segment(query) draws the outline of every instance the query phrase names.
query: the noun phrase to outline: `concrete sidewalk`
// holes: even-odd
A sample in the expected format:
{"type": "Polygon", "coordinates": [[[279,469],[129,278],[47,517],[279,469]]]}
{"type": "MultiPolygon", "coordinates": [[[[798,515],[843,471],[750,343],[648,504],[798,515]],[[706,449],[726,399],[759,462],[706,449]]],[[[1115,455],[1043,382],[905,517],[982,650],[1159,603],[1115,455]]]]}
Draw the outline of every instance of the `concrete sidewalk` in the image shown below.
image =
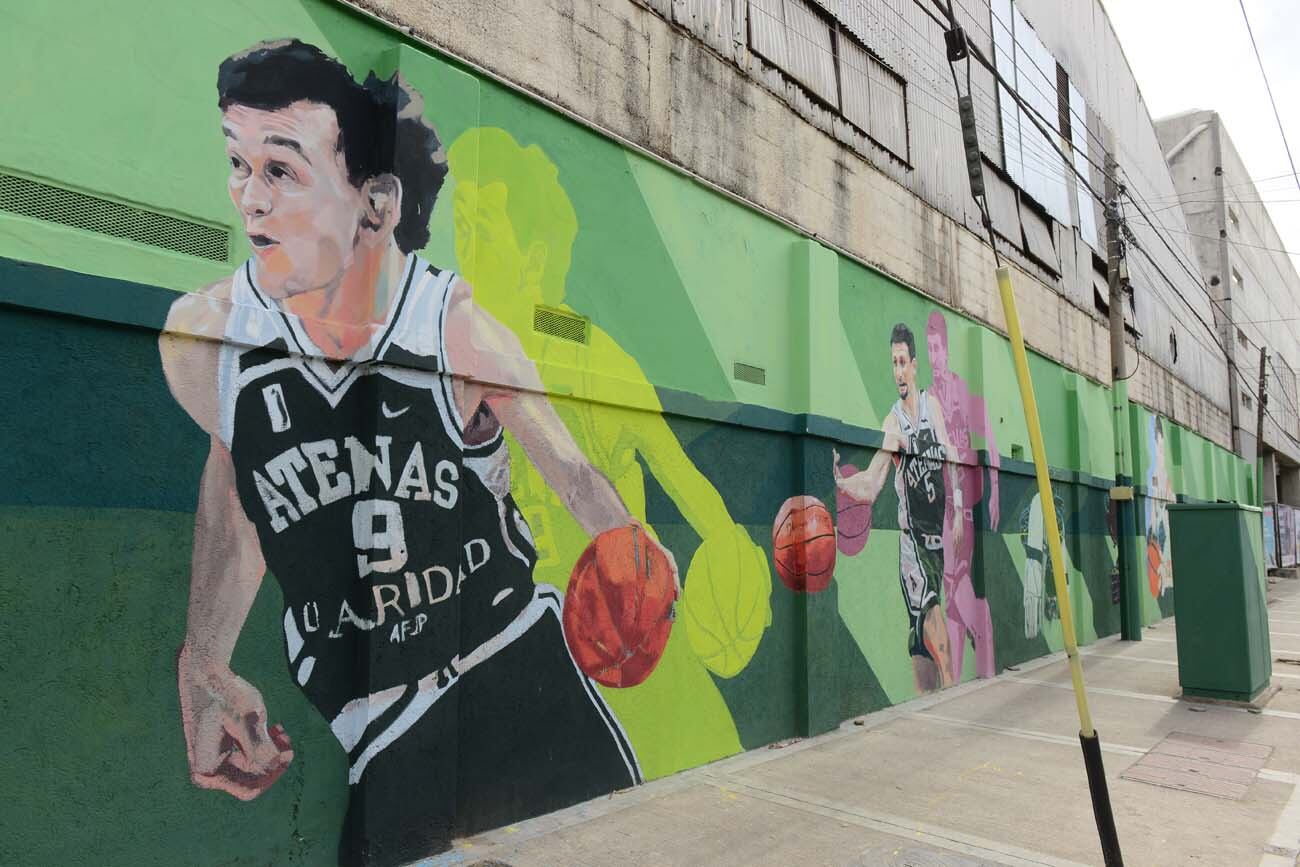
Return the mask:
{"type": "MultiPolygon", "coordinates": [[[[425,864],[606,865],[1042,865],[1099,864],[1100,856],[1077,736],[1077,720],[1065,657],[1057,654],[1007,672],[994,680],[971,683],[862,718],[823,736],[751,752],[550,815],[460,841],[457,849],[425,864]]],[[[1173,619],[1146,630],[1141,644],[1104,640],[1084,649],[1085,677],[1105,756],[1107,774],[1125,860],[1128,865],[1295,865],[1300,840],[1300,582],[1283,580],[1270,585],[1270,623],[1277,694],[1262,711],[1179,702],[1173,619]],[[1165,784],[1121,778],[1127,771],[1165,784]],[[1213,794],[1171,788],[1178,785],[1209,789],[1213,794]]]]}

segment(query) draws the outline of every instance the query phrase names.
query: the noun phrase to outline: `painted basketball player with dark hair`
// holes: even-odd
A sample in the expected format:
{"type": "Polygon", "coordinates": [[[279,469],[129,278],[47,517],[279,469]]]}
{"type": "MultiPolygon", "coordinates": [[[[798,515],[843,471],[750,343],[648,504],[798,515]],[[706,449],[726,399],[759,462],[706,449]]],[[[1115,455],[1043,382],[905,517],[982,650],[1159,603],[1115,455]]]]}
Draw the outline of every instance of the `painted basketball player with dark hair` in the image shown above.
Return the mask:
{"type": "Polygon", "coordinates": [[[890,331],[891,368],[899,397],[883,422],[884,441],[866,469],[847,476],[841,473],[838,451],[834,452],[833,472],[837,488],[860,502],[875,503],[892,465],[897,493],[900,536],[900,583],[909,618],[908,651],[912,661],[916,690],[921,693],[953,684],[956,674],[951,670],[948,630],[941,604],[941,584],[944,573],[945,535],[951,536],[952,546],[961,547],[965,530],[962,522],[950,522],[946,493],[951,489],[956,511],[963,510],[963,488],[951,479],[953,463],[958,457],[949,440],[943,407],[932,392],[918,387],[915,334],[901,322],[890,331]]]}
{"type": "Polygon", "coordinates": [[[193,782],[248,800],[267,790],[293,758],[287,733],[269,722],[261,694],[230,669],[231,654],[266,570],[273,572],[282,591],[285,652],[290,675],[332,729],[348,756],[351,797],[339,855],[345,863],[398,863],[444,848],[451,837],[559,807],[639,781],[639,768],[620,726],[568,653],[561,629],[558,592],[532,582],[536,550],[510,492],[506,429],[591,536],[632,522],[614,487],[582,455],[542,391],[537,372],[512,333],[474,304],[468,284],[415,254],[428,240],[428,219],[447,170],[437,135],[423,117],[421,99],[399,79],[355,81],[345,67],[308,44],[263,43],[222,63],[217,80],[231,196],[255,254],[234,275],[174,303],[159,345],[172,394],[211,439],[198,497],[186,639],[177,658],[181,711],[193,782]]]}

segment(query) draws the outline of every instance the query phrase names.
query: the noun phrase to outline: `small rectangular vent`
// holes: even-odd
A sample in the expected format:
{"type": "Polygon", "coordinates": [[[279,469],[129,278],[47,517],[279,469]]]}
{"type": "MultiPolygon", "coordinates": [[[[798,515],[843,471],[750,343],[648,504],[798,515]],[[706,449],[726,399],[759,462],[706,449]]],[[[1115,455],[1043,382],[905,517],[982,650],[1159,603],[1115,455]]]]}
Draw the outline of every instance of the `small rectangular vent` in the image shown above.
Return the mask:
{"type": "Polygon", "coordinates": [[[758,385],[765,385],[766,377],[766,373],[764,368],[759,367],[735,361],[733,371],[733,379],[758,385]]]}
{"type": "Polygon", "coordinates": [[[570,312],[538,305],[534,307],[533,322],[534,331],[585,345],[588,341],[588,320],[570,312]]]}
{"type": "Polygon", "coordinates": [[[213,261],[224,262],[228,260],[228,231],[52,185],[0,172],[0,211],[110,236],[213,261]]]}

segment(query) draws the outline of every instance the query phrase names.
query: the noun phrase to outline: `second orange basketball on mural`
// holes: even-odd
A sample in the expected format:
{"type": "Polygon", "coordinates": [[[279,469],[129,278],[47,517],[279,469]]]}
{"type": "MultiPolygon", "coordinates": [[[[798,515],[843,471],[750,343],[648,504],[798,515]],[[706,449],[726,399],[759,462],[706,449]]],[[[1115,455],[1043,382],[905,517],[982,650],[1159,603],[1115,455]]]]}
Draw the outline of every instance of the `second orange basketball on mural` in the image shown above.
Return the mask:
{"type": "Polygon", "coordinates": [[[576,562],[564,599],[563,622],[565,638],[574,660],[585,674],[607,687],[630,687],[641,683],[652,673],[663,653],[673,624],[673,605],[677,597],[677,580],[664,549],[641,527],[635,525],[609,530],[597,536],[576,562]]]}
{"type": "Polygon", "coordinates": [[[773,527],[773,555],[778,574],[787,587],[797,592],[818,592],[827,588],[833,576],[836,554],[836,535],[831,516],[825,505],[814,496],[797,496],[784,501],[777,515],[773,527]]]}

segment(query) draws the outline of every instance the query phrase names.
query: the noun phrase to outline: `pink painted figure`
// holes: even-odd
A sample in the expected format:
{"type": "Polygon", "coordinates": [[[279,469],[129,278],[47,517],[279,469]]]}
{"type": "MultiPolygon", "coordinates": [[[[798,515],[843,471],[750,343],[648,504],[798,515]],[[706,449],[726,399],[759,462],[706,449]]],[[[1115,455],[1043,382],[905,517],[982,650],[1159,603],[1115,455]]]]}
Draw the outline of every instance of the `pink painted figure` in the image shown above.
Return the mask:
{"type": "MultiPolygon", "coordinates": [[[[965,508],[956,511],[951,489],[947,497],[944,542],[945,549],[944,592],[947,602],[947,623],[953,676],[959,679],[962,668],[967,633],[975,647],[977,677],[988,678],[995,675],[993,630],[990,609],[986,598],[976,593],[972,573],[975,538],[973,512],[983,495],[983,477],[978,468],[959,462],[951,475],[945,476],[948,485],[959,484],[965,508]],[[963,532],[953,533],[958,521],[963,532]]],[[[991,460],[990,475],[989,510],[992,529],[999,523],[998,468],[1000,464],[993,427],[989,422],[984,400],[970,391],[965,381],[949,368],[946,320],[938,310],[928,317],[926,332],[927,346],[932,369],[931,392],[937,396],[945,411],[950,442],[964,460],[971,458],[971,437],[973,433],[984,438],[991,460]]]]}

